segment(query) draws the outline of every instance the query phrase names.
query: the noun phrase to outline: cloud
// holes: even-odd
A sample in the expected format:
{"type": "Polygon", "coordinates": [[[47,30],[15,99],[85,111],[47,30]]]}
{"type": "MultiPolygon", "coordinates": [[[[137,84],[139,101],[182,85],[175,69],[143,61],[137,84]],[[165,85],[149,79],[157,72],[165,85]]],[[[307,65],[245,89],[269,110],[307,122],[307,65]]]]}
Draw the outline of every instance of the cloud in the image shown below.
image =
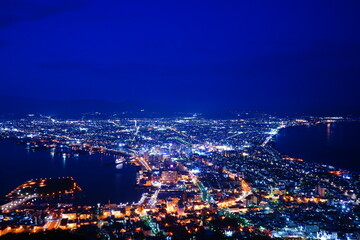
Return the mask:
{"type": "Polygon", "coordinates": [[[7,0],[3,1],[0,1],[0,27],[4,27],[18,22],[38,20],[53,15],[66,11],[76,10],[81,8],[85,6],[89,3],[89,0],[53,0],[49,1],[43,0],[7,0]]]}

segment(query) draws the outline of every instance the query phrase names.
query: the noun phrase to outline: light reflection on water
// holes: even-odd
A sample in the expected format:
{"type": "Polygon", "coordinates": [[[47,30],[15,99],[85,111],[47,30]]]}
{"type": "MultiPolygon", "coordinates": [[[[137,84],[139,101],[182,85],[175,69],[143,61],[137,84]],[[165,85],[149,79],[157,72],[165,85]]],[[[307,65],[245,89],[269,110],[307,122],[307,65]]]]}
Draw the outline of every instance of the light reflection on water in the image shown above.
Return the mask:
{"type": "Polygon", "coordinates": [[[308,127],[303,126],[291,127],[280,130],[280,134],[277,135],[276,140],[276,148],[282,153],[289,155],[290,157],[301,158],[307,161],[322,163],[335,166],[349,170],[360,171],[360,163],[358,160],[358,150],[360,131],[360,121],[354,122],[339,122],[320,124],[316,126],[308,127]]]}
{"type": "Polygon", "coordinates": [[[327,139],[328,144],[330,142],[331,128],[331,123],[327,123],[326,127],[327,139]]]}
{"type": "Polygon", "coordinates": [[[20,144],[13,144],[13,142],[5,140],[0,140],[0,161],[2,165],[0,168],[0,180],[1,184],[0,193],[0,197],[4,196],[16,187],[26,181],[32,178],[60,177],[65,176],[72,176],[82,189],[85,196],[84,202],[89,204],[104,203],[110,200],[115,203],[138,201],[141,196],[141,191],[135,187],[136,179],[136,166],[125,164],[121,167],[116,168],[114,156],[97,154],[73,156],[60,153],[54,153],[51,149],[34,151],[30,149],[26,149],[26,145],[20,144]]]}

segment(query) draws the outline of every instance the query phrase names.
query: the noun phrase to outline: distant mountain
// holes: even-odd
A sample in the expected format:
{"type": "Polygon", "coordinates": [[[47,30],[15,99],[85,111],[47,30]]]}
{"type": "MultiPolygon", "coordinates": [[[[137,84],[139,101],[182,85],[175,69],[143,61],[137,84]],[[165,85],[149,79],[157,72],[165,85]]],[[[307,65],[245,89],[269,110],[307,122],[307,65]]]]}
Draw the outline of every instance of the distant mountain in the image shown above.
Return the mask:
{"type": "Polygon", "coordinates": [[[109,112],[134,111],[139,111],[142,107],[138,103],[129,101],[125,102],[117,103],[112,102],[103,100],[87,99],[69,100],[50,100],[31,98],[27,98],[7,96],[0,96],[0,113],[5,114],[11,113],[20,114],[34,113],[53,114],[64,114],[68,115],[75,114],[90,112],[109,112]]]}
{"type": "Polygon", "coordinates": [[[262,113],[269,113],[275,115],[316,115],[320,116],[333,115],[345,115],[360,116],[360,108],[337,106],[322,106],[321,108],[317,106],[309,106],[305,108],[300,106],[287,109],[275,106],[271,107],[236,107],[236,104],[232,107],[204,103],[200,104],[195,103],[192,105],[180,103],[159,102],[157,103],[153,102],[141,103],[134,101],[130,101],[114,102],[105,100],[89,99],[58,100],[8,96],[0,95],[0,115],[22,115],[32,113],[37,113],[70,117],[76,117],[88,113],[100,112],[101,113],[116,113],[121,114],[126,111],[126,117],[146,117],[169,116],[180,116],[187,113],[203,113],[203,116],[214,118],[220,118],[237,117],[239,112],[262,113]]]}

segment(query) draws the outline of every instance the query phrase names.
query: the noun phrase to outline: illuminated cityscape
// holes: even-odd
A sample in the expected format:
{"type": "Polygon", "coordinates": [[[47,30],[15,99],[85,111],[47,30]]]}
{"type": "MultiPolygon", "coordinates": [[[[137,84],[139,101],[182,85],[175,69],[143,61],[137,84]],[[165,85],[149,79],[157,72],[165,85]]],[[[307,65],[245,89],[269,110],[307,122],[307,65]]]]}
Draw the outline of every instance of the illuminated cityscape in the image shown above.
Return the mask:
{"type": "Polygon", "coordinates": [[[0,0],[0,240],[283,240],[360,240],[360,0],[335,1],[243,0],[212,1],[160,0],[0,0]]]}
{"type": "Polygon", "coordinates": [[[151,237],[162,239],[216,239],[271,238],[338,239],[342,237],[358,239],[360,227],[360,174],[327,165],[309,162],[281,154],[273,145],[273,139],[281,129],[293,126],[309,126],[358,120],[338,117],[328,118],[311,117],[297,118],[282,118],[265,115],[224,120],[203,118],[197,114],[187,117],[161,118],[92,118],[77,120],[60,119],[43,115],[31,114],[24,118],[13,120],[5,120],[0,123],[0,131],[2,140],[9,140],[31,151],[49,150],[50,154],[60,155],[69,161],[82,154],[100,154],[112,157],[115,168],[121,170],[123,165],[137,165],[136,185],[143,191],[141,197],[135,202],[106,202],[83,205],[76,204],[76,199],[82,190],[73,177],[49,179],[30,179],[6,195],[7,200],[1,207],[0,221],[1,225],[0,234],[4,236],[8,233],[40,233],[45,230],[55,229],[91,232],[100,239],[140,239],[151,237]]]}

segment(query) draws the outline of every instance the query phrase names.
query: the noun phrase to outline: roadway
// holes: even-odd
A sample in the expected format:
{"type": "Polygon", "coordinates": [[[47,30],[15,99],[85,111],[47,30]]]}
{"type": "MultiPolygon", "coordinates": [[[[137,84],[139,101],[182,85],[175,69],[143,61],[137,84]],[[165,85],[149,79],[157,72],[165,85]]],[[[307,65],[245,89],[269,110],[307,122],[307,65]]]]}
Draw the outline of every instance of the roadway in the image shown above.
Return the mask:
{"type": "Polygon", "coordinates": [[[3,211],[5,211],[13,209],[26,202],[34,198],[38,197],[38,194],[31,194],[33,195],[29,195],[21,199],[18,199],[7,203],[2,205],[0,208],[3,211]]]}

